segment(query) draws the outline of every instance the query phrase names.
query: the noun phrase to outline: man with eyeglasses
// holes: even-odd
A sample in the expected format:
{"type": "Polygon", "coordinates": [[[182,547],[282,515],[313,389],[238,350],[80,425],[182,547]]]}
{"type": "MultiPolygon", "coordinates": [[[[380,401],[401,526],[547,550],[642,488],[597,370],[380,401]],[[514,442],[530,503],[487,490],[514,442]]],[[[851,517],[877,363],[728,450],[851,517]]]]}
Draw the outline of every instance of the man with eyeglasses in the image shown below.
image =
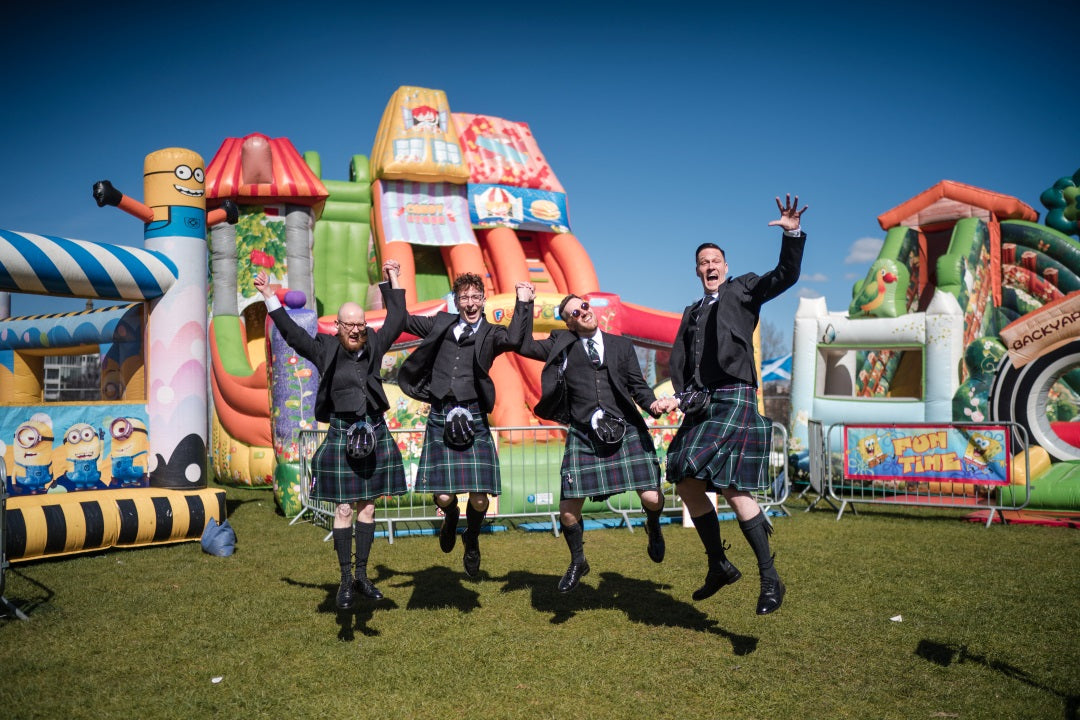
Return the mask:
{"type": "Polygon", "coordinates": [[[702,243],[695,252],[696,271],[705,296],[685,308],[670,357],[670,376],[685,417],[667,453],[667,477],[675,484],[708,556],[708,570],[703,586],[692,593],[693,600],[703,600],[740,579],[742,574],[725,556],[728,545],[721,540],[717,511],[706,492],[721,493],[734,512],[758,563],[761,587],[756,611],[763,616],[780,608],[786,589],[775,568],[769,544],[772,527],[751,493],[766,488],[772,423],[757,412],[753,336],[762,304],[784,292],[798,280],[806,235],[801,230],[800,218],[807,208],[798,209],[798,197],[787,195],[784,204],[776,197],[780,218],[767,224],[784,229],[778,266],[761,276],[749,273],[729,279],[725,253],[715,243],[702,243]]]}
{"type": "Polygon", "coordinates": [[[534,340],[532,332],[534,289],[528,283],[524,294],[519,293],[512,326],[521,319],[525,326],[519,355],[545,362],[541,375],[541,397],[533,411],[540,417],[569,425],[561,469],[560,524],[572,561],[557,586],[560,593],[571,592],[591,569],[584,553],[582,511],[586,498],[601,501],[629,489],[638,492],[646,515],[647,554],[655,563],[663,562],[666,548],[659,523],[665,500],[660,490],[660,469],[653,442],[638,406],[656,417],[676,407],[674,398],[657,399],[645,379],[631,340],[599,330],[597,317],[587,301],[574,294],[567,295],[559,304],[559,314],[569,331],[553,330],[546,339],[534,340]]]}
{"type": "Polygon", "coordinates": [[[375,533],[374,502],[378,497],[404,494],[407,490],[400,452],[382,416],[389,406],[380,377],[382,357],[402,332],[405,320],[405,291],[400,288],[398,277],[400,265],[391,259],[383,265],[384,282],[379,284],[387,314],[380,330],[368,328],[364,309],[353,301],[342,304],[337,313],[336,336],[318,333],[313,338],[290,317],[277,298],[265,271],[260,271],[252,283],[264,298],[269,315],[289,346],[316,366],[320,374],[315,406],[315,419],[329,425],[328,435],[311,458],[315,483],[311,497],[336,503],[332,534],[342,576],[335,602],[340,610],[352,609],[357,593],[375,601],[384,596],[367,576],[367,564],[375,533]],[[351,564],[354,538],[356,548],[354,573],[351,564]]]}
{"type": "Polygon", "coordinates": [[[510,337],[507,328],[489,323],[484,318],[485,291],[483,277],[467,272],[454,279],[453,291],[456,313],[440,312],[434,316],[408,315],[405,331],[423,340],[400,367],[398,383],[405,395],[431,404],[415,488],[419,492],[430,492],[443,517],[439,540],[441,550],[448,554],[455,548],[460,511],[456,494],[469,493],[466,508],[466,528],[462,535],[464,572],[472,579],[479,575],[481,558],[478,539],[489,504],[489,496],[501,494],[501,480],[495,444],[486,417],[494,409],[496,393],[489,371],[496,357],[517,347],[518,341],[510,337]]]}

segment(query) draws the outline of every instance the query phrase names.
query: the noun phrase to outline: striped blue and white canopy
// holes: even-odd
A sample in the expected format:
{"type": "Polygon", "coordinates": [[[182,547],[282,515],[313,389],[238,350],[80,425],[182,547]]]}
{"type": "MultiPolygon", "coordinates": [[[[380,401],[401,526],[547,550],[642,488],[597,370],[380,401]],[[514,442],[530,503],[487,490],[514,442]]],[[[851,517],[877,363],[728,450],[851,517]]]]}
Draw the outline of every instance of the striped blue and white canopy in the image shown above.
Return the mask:
{"type": "Polygon", "coordinates": [[[143,249],[4,230],[0,228],[0,291],[112,300],[149,300],[162,296],[176,281],[178,274],[177,266],[163,254],[143,249]]]}

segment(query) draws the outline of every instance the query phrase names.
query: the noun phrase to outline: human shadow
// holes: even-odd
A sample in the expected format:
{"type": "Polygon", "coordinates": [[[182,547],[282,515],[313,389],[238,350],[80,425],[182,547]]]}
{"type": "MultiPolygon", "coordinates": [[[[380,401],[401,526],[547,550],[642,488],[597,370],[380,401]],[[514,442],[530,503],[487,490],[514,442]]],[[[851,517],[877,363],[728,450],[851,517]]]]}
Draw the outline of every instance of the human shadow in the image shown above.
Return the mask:
{"type": "Polygon", "coordinates": [[[1080,712],[1080,696],[1067,694],[1046,685],[1034,679],[1025,671],[1012,665],[981,654],[971,652],[966,645],[956,645],[923,638],[917,645],[915,652],[917,656],[943,667],[956,663],[968,662],[981,665],[1001,675],[1018,681],[1028,686],[1050,694],[1062,700],[1064,707],[1064,719],[1075,720],[1080,712]]]}
{"type": "Polygon", "coordinates": [[[412,587],[412,592],[405,606],[409,610],[423,610],[452,608],[464,613],[471,612],[480,607],[479,592],[465,585],[462,581],[464,575],[445,566],[431,566],[415,572],[405,572],[395,571],[380,565],[378,569],[380,578],[385,575],[390,587],[399,588],[412,587]]]}
{"type": "Polygon", "coordinates": [[[557,591],[558,576],[539,574],[526,571],[511,571],[502,580],[504,584],[500,592],[531,591],[531,606],[539,612],[551,613],[551,624],[563,624],[580,612],[598,609],[616,609],[622,611],[630,621],[660,627],[674,627],[721,636],[730,642],[734,654],[740,656],[751,654],[757,649],[758,638],[728,631],[693,605],[674,599],[668,592],[672,586],[635,578],[629,578],[614,572],[599,573],[600,580],[595,589],[583,582],[572,592],[563,594],[557,591]]]}
{"type": "MultiPolygon", "coordinates": [[[[324,594],[322,601],[316,606],[316,612],[322,614],[334,614],[339,628],[338,639],[346,642],[354,640],[357,632],[368,637],[376,637],[380,635],[379,631],[369,626],[376,611],[387,611],[399,607],[393,600],[385,597],[379,601],[357,596],[353,608],[346,610],[337,609],[336,598],[339,587],[339,583],[324,583],[320,584],[306,583],[283,577],[282,582],[297,587],[322,590],[324,594]]],[[[371,580],[377,584],[384,577],[381,572],[371,580]]]]}

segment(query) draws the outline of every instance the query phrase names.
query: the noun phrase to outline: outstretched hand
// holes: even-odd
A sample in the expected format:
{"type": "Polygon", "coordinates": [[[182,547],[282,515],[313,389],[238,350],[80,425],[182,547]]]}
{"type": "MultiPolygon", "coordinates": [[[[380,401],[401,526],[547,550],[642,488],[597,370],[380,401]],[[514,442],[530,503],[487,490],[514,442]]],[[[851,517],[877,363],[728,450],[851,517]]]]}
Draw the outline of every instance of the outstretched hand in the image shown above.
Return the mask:
{"type": "Polygon", "coordinates": [[[780,219],[769,222],[768,226],[779,226],[786,231],[795,231],[801,228],[801,215],[808,209],[808,205],[804,205],[801,210],[797,210],[799,200],[797,194],[792,203],[790,194],[786,194],[784,204],[782,204],[778,195],[775,199],[781,215],[780,219]]]}

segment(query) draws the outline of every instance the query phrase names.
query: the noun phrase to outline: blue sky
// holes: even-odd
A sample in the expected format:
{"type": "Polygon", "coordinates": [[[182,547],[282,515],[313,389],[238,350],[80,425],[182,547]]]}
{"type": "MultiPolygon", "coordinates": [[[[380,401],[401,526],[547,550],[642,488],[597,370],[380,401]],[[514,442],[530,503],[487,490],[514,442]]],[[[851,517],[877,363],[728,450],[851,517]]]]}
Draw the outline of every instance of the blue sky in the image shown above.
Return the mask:
{"type": "MultiPolygon", "coordinates": [[[[96,241],[141,245],[141,223],[116,209],[96,207],[90,186],[101,178],[140,200],[144,155],[170,145],[194,149],[209,162],[224,138],[257,132],[290,139],[299,151],[318,150],[326,179],[345,179],[350,156],[370,153],[383,108],[401,84],[443,89],[452,109],[528,122],[567,193],[572,230],[592,256],[603,289],[643,305],[676,312],[701,291],[693,272],[693,248],[707,239],[724,246],[733,273],[766,271],[776,263],[780,232],[766,225],[777,216],[774,197],[791,191],[811,206],[803,221],[809,238],[800,284],[764,307],[763,317],[789,337],[799,296],[824,295],[831,311],[847,308],[852,282],[865,273],[884,235],[875,217],[945,178],[1019,197],[1045,215],[1038,198],[1043,189],[1080,167],[1076,49],[1077,15],[1067,4],[1026,3],[1006,12],[996,3],[928,3],[795,5],[784,1],[736,10],[650,3],[442,4],[416,2],[369,8],[317,2],[246,4],[247,14],[222,3],[169,4],[170,14],[145,4],[22,3],[5,11],[0,144],[6,162],[0,175],[0,228],[96,241]]],[[[79,309],[83,302],[16,295],[13,315],[79,309]]]]}

